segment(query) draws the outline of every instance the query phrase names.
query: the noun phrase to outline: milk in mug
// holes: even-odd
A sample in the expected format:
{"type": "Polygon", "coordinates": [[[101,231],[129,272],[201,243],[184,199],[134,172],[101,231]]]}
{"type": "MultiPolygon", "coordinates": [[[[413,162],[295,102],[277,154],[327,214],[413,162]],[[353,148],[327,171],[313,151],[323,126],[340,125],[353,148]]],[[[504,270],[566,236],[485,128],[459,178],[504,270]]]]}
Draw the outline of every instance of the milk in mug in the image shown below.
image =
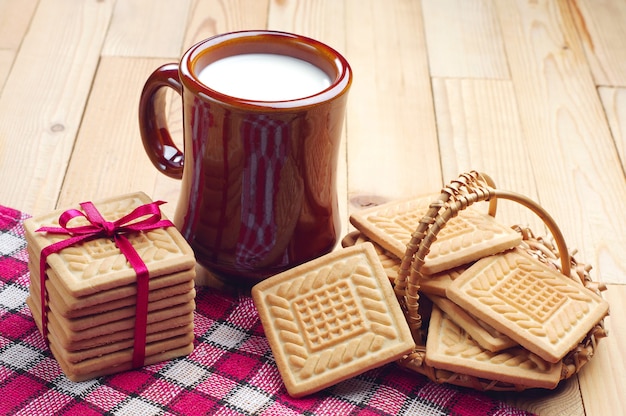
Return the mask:
{"type": "Polygon", "coordinates": [[[314,95],[328,88],[332,82],[329,76],[322,70],[316,66],[304,60],[285,55],[265,53],[250,53],[230,56],[218,60],[201,69],[197,76],[200,82],[210,88],[224,94],[238,98],[257,101],[282,101],[298,99],[314,95]]]}

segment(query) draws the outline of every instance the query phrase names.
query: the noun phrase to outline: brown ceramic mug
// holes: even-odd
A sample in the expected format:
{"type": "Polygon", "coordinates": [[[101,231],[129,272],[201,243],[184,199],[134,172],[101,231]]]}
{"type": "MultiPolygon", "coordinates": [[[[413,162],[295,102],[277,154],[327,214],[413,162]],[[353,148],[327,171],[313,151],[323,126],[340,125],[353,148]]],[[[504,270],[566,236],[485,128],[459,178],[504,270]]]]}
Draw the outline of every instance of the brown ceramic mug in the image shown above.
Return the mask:
{"type": "Polygon", "coordinates": [[[348,90],[352,79],[350,66],[340,54],[328,46],[312,39],[288,33],[269,31],[244,31],[215,36],[199,43],[186,52],[178,64],[167,64],[155,70],[146,82],[140,101],[139,124],[145,149],[155,167],[166,175],[183,180],[174,222],[192,246],[199,262],[218,277],[227,282],[250,284],[331,251],[337,242],[340,225],[336,187],[336,169],[348,90]],[[167,128],[163,87],[171,87],[183,96],[184,152],[175,146],[167,128]]]}

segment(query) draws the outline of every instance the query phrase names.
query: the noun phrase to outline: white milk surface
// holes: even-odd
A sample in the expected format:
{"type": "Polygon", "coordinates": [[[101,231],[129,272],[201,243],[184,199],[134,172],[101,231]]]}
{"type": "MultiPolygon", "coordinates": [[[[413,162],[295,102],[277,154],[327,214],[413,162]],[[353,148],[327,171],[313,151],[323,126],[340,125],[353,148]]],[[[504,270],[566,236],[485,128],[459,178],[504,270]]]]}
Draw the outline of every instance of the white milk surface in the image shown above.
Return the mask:
{"type": "Polygon", "coordinates": [[[197,76],[201,83],[214,90],[233,97],[259,101],[278,101],[291,100],[310,96],[320,92],[331,85],[331,81],[328,75],[315,65],[303,60],[284,55],[255,53],[230,56],[216,61],[201,70],[197,76]]]}

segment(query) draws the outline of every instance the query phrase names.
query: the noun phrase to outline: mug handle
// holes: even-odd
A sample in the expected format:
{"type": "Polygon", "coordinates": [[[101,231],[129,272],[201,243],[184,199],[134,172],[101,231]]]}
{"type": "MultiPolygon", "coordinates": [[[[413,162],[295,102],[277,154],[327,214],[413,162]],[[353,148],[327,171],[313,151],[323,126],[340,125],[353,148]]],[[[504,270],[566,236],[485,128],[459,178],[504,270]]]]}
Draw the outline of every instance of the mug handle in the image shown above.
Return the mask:
{"type": "Polygon", "coordinates": [[[147,80],[141,94],[139,106],[139,124],[141,136],[145,150],[153,165],[161,172],[170,177],[177,179],[182,179],[184,155],[174,143],[168,130],[165,109],[165,87],[170,87],[182,96],[182,85],[179,77],[178,64],[171,63],[163,65],[155,70],[147,80]]]}

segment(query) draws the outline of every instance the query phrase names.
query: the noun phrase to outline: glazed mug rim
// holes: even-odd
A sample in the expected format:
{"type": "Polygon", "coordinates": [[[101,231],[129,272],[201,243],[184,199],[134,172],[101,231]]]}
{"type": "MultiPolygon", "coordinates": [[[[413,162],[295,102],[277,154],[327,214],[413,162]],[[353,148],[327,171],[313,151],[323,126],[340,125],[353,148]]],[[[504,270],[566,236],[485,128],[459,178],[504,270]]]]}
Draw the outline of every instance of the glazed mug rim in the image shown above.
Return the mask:
{"type": "Polygon", "coordinates": [[[324,43],[308,37],[292,33],[269,30],[246,30],[215,35],[197,43],[185,52],[180,61],[179,70],[181,82],[198,97],[208,101],[216,100],[236,108],[244,108],[248,111],[261,111],[304,108],[322,104],[347,92],[352,82],[352,71],[346,59],[337,51],[324,43]],[[291,56],[305,60],[323,70],[331,79],[331,84],[326,88],[312,95],[295,99],[275,101],[265,101],[234,97],[208,87],[201,82],[197,75],[196,66],[204,67],[210,63],[225,57],[245,53],[273,53],[291,56]]]}

